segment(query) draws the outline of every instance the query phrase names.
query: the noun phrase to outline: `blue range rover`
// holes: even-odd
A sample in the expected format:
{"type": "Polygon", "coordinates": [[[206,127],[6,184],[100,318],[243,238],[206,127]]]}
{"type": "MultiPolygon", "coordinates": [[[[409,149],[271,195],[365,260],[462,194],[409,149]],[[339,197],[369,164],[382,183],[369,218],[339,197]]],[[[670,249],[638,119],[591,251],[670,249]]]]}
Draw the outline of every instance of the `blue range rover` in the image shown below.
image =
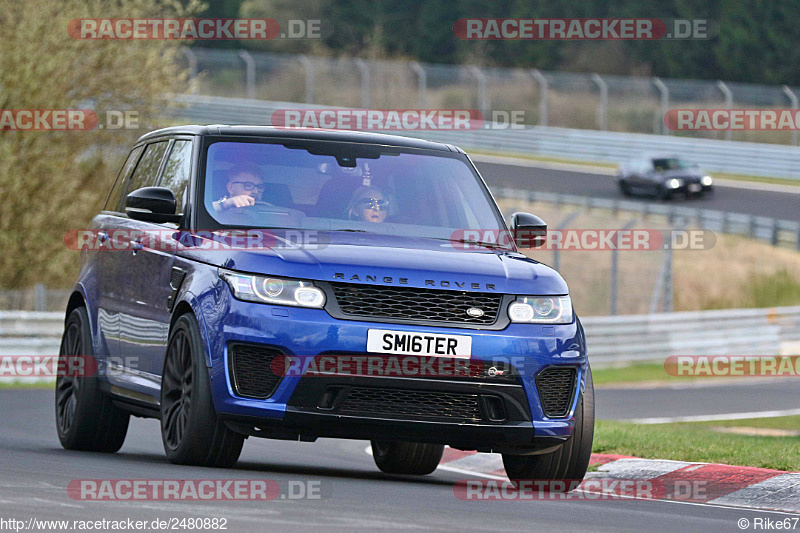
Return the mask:
{"type": "Polygon", "coordinates": [[[81,272],[68,304],[60,357],[93,356],[99,368],[95,374],[59,376],[56,387],[56,423],[61,444],[69,449],[115,452],[123,445],[131,415],[159,419],[165,453],[173,463],[222,467],[234,466],[247,436],[309,441],[324,437],[371,440],[375,464],[386,473],[425,475],[435,471],[445,447],[502,454],[510,480],[582,480],[589,461],[594,425],[593,389],[582,326],[573,312],[567,285],[556,271],[519,253],[517,248],[539,246],[547,229],[533,214],[514,213],[508,227],[475,166],[463,151],[453,146],[395,136],[351,132],[240,126],[182,126],[150,132],[136,143],[119,173],[102,211],[92,220],[81,258],[81,272]]]}

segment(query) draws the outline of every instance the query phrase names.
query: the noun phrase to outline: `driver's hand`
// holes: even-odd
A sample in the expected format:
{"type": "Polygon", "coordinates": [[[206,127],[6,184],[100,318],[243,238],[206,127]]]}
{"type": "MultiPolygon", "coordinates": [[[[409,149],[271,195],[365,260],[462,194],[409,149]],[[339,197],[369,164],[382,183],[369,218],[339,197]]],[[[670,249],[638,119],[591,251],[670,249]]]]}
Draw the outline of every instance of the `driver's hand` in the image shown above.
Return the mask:
{"type": "Polygon", "coordinates": [[[234,207],[238,208],[243,207],[252,206],[255,204],[255,200],[252,196],[244,194],[232,197],[225,200],[222,205],[224,209],[228,209],[234,207]]]}

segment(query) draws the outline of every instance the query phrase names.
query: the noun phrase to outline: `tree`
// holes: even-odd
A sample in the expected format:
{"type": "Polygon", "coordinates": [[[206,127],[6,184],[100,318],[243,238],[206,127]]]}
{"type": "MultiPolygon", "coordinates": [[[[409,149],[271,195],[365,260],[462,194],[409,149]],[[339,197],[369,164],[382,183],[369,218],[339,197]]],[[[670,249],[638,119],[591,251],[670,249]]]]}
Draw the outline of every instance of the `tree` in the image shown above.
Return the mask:
{"type": "Polygon", "coordinates": [[[102,206],[128,147],[152,125],[164,125],[165,94],[185,92],[187,75],[178,65],[178,47],[187,43],[181,41],[81,40],[70,37],[66,28],[71,19],[85,18],[190,17],[204,7],[197,2],[138,0],[122,3],[112,0],[42,0],[24,3],[13,0],[0,0],[0,28],[4,43],[0,50],[0,110],[96,109],[102,122],[106,111],[137,111],[139,120],[139,130],[98,128],[88,131],[0,130],[0,286],[15,288],[43,282],[51,286],[68,286],[74,282],[79,254],[66,248],[63,237],[68,230],[84,228],[102,206]]]}

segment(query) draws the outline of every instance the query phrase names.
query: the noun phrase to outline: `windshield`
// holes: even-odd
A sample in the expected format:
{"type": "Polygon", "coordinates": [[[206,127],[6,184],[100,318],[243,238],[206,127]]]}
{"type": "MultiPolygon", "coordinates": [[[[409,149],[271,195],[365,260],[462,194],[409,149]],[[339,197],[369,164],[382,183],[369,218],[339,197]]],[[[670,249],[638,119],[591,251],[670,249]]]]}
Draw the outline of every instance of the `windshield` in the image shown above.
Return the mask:
{"type": "Polygon", "coordinates": [[[281,144],[259,142],[217,141],[207,147],[203,193],[205,210],[215,226],[222,228],[286,228],[309,230],[349,231],[444,239],[450,239],[454,231],[462,229],[504,230],[503,221],[489,194],[462,154],[345,143],[293,141],[281,144]]]}
{"type": "Polygon", "coordinates": [[[672,170],[687,169],[696,167],[697,165],[682,159],[674,158],[653,159],[653,165],[656,171],[667,171],[672,170]]]}

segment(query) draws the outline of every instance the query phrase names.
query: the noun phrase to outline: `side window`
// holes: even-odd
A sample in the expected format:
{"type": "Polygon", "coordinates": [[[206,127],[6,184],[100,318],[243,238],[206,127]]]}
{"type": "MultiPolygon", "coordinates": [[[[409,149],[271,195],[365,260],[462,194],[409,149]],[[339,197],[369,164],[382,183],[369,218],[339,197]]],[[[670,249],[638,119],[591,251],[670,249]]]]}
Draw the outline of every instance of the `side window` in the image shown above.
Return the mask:
{"type": "Polygon", "coordinates": [[[185,140],[176,140],[174,144],[164,169],[159,186],[168,188],[174,193],[176,200],[178,212],[182,212],[184,204],[184,200],[191,173],[192,153],[192,145],[191,141],[185,140]]]}
{"type": "Polygon", "coordinates": [[[156,181],[158,170],[168,145],[168,140],[150,144],[146,147],[144,153],[131,178],[128,186],[126,190],[126,194],[143,187],[154,186],[156,181]]]}
{"type": "Polygon", "coordinates": [[[122,167],[111,190],[103,209],[105,211],[119,211],[123,191],[126,182],[134,168],[141,154],[143,147],[140,146],[133,149],[122,167]]]}

